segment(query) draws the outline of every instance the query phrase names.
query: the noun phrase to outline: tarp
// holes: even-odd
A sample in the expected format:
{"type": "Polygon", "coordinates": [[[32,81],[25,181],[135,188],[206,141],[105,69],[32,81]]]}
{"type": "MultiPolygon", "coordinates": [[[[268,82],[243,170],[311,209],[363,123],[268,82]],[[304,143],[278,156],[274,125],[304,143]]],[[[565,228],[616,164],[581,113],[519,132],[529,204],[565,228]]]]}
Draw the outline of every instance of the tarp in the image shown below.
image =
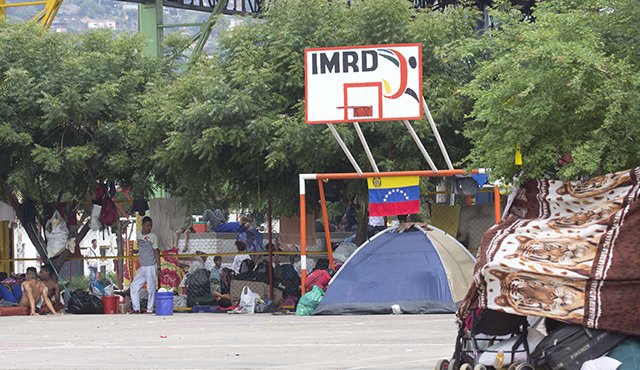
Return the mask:
{"type": "Polygon", "coordinates": [[[548,180],[533,180],[525,182],[516,192],[507,217],[485,233],[474,271],[474,281],[458,314],[464,317],[473,306],[523,315],[548,317],[593,328],[615,331],[640,336],[640,311],[636,308],[640,302],[640,167],[582,181],[568,182],[548,180]]]}
{"type": "Polygon", "coordinates": [[[455,313],[456,302],[462,299],[470,282],[474,260],[465,248],[454,239],[440,230],[430,227],[430,231],[419,230],[396,233],[393,228],[381,232],[365,243],[352,255],[333,278],[321,303],[313,314],[353,314],[392,313],[392,305],[399,305],[403,313],[455,313]]]}

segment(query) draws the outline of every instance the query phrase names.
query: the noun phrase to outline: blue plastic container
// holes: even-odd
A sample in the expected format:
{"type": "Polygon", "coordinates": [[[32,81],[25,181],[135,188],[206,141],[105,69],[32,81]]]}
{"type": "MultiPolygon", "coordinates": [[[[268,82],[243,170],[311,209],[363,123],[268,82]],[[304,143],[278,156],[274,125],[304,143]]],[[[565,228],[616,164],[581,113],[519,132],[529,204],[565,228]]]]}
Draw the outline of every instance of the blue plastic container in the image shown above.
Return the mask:
{"type": "Polygon", "coordinates": [[[156,315],[160,316],[164,316],[173,315],[173,292],[157,292],[155,296],[156,315]]]}

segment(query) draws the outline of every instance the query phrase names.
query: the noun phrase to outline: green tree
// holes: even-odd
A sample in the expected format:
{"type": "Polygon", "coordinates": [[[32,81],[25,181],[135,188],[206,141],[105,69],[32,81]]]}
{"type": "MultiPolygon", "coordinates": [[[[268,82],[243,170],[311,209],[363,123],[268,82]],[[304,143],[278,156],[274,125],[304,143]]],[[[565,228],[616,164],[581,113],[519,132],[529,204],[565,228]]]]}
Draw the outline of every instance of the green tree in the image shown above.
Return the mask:
{"type": "MultiPolygon", "coordinates": [[[[352,6],[339,2],[304,2],[285,0],[272,3],[263,20],[236,27],[220,36],[218,52],[193,67],[170,84],[159,87],[147,96],[141,116],[141,129],[147,136],[138,139],[155,143],[144,156],[154,158],[149,164],[159,180],[171,191],[194,201],[215,202],[223,198],[235,205],[256,210],[262,208],[267,197],[273,199],[275,212],[294,212],[297,208],[298,172],[354,172],[325,125],[305,125],[304,120],[304,48],[311,47],[419,42],[424,44],[425,92],[437,119],[448,134],[445,139],[455,161],[461,161],[468,143],[457,131],[461,131],[470,106],[469,99],[458,92],[472,78],[471,70],[462,59],[450,56],[461,68],[444,59],[443,52],[455,41],[474,36],[478,15],[473,10],[452,7],[445,12],[415,11],[405,0],[352,2],[352,6]]],[[[361,125],[382,171],[427,168],[426,162],[400,122],[361,125]]],[[[364,169],[370,169],[364,153],[351,125],[340,125],[338,129],[364,169]]],[[[437,147],[426,122],[413,124],[427,146],[437,147]]],[[[364,182],[357,182],[350,191],[363,193],[364,182]]],[[[444,161],[433,151],[440,167],[444,167],[444,161]]]]}
{"type": "Polygon", "coordinates": [[[466,92],[474,101],[472,118],[465,132],[475,145],[467,158],[471,166],[482,165],[492,167],[495,177],[511,178],[519,169],[514,165],[515,147],[521,147],[524,160],[522,171],[524,176],[538,178],[548,172],[567,179],[582,175],[595,175],[639,166],[640,136],[640,60],[637,48],[640,10],[633,0],[608,1],[543,1],[534,9],[533,18],[524,20],[516,10],[507,8],[498,9],[491,14],[500,26],[485,33],[480,40],[463,46],[460,50],[481,55],[483,59],[473,81],[466,88],[466,92]],[[557,160],[566,153],[572,153],[574,164],[561,166],[557,160]]]}
{"type": "MultiPolygon", "coordinates": [[[[148,182],[143,181],[133,184],[135,178],[144,180],[147,176],[132,159],[137,148],[131,144],[129,135],[135,125],[135,114],[140,107],[140,98],[149,84],[169,73],[162,61],[145,58],[141,51],[141,38],[124,35],[114,37],[108,32],[93,32],[77,36],[47,32],[34,24],[11,25],[0,20],[0,132],[0,199],[14,207],[31,240],[43,256],[44,236],[38,231],[37,224],[44,225],[52,210],[61,202],[77,202],[90,208],[89,197],[96,179],[118,181],[123,187],[137,185],[137,190],[143,193],[148,189],[148,182]],[[29,200],[34,203],[36,214],[33,218],[18,205],[29,200]]],[[[76,234],[78,243],[88,229],[87,224],[76,234]]],[[[60,267],[69,254],[65,253],[54,262],[60,267]]]]}

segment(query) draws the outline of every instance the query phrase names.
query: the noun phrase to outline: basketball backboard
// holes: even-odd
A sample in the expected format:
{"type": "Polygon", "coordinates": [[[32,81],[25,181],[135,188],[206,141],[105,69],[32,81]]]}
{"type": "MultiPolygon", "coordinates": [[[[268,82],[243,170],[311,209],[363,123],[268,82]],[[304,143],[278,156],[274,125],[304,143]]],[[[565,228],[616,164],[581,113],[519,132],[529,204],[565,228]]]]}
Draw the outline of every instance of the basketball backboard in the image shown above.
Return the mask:
{"type": "Polygon", "coordinates": [[[406,120],[417,120],[422,118],[422,44],[398,44],[396,45],[379,45],[305,49],[305,119],[308,124],[350,122],[360,122],[406,120]]]}

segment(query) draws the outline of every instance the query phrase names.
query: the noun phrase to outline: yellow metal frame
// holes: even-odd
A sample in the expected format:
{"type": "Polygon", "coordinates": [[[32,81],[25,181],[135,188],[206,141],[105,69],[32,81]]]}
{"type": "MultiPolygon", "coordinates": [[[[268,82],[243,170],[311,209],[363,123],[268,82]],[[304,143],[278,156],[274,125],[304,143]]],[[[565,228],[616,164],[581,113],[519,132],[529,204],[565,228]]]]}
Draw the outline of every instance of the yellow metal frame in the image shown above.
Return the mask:
{"type": "Polygon", "coordinates": [[[33,17],[32,20],[41,24],[45,29],[49,29],[63,1],[64,0],[46,0],[34,1],[20,2],[7,4],[5,0],[0,0],[0,17],[6,16],[6,9],[10,7],[20,7],[29,6],[44,5],[44,8],[33,17]]]}

